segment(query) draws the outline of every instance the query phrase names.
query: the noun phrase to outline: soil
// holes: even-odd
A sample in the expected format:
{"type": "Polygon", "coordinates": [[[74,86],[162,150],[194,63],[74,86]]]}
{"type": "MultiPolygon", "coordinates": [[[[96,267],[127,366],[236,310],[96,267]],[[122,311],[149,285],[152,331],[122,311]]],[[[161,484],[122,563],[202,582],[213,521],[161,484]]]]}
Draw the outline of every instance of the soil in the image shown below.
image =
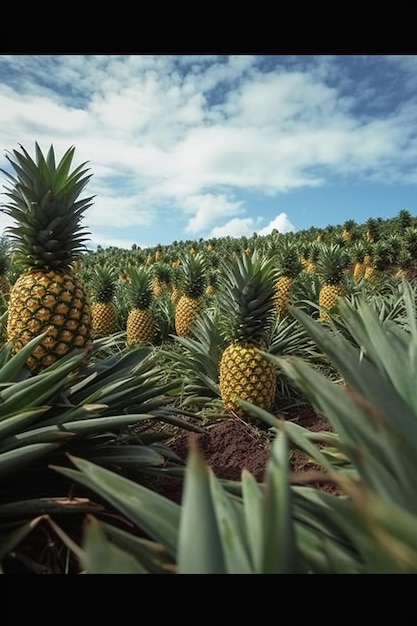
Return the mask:
{"type": "MultiPolygon", "coordinates": [[[[191,441],[195,442],[202,456],[217,477],[222,479],[239,481],[244,467],[260,482],[264,480],[266,466],[270,455],[272,438],[265,428],[261,428],[234,416],[232,416],[207,427],[204,433],[193,433],[183,432],[174,436],[167,444],[182,460],[187,461],[191,441]]],[[[332,482],[314,480],[315,475],[319,470],[322,475],[324,471],[316,465],[300,450],[295,449],[291,451],[289,461],[293,484],[306,484],[331,493],[336,493],[337,489],[332,482]]],[[[280,417],[294,422],[314,432],[329,431],[333,430],[328,421],[309,406],[301,406],[288,411],[280,417]]],[[[154,490],[178,503],[182,500],[182,479],[161,477],[145,479],[144,484],[148,484],[154,490]]]]}

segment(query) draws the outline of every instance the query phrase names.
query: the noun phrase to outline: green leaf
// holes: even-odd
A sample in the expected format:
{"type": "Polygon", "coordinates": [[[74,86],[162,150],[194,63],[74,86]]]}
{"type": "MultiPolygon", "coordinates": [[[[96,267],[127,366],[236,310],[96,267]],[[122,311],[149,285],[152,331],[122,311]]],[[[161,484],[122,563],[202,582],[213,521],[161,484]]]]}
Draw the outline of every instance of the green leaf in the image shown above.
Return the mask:
{"type": "Polygon", "coordinates": [[[87,574],[141,574],[148,573],[133,556],[112,543],[108,540],[103,530],[99,521],[94,517],[88,516],[86,526],[83,543],[84,552],[83,559],[83,565],[87,574]]]}
{"type": "Polygon", "coordinates": [[[207,467],[195,446],[191,445],[184,482],[178,543],[178,553],[177,560],[180,574],[223,574],[228,573],[218,524],[213,502],[210,481],[210,474],[211,470],[207,467]]]}
{"type": "Polygon", "coordinates": [[[73,456],[68,456],[79,471],[64,467],[50,466],[55,470],[73,480],[82,484],[95,492],[108,502],[157,542],[165,546],[168,551],[172,556],[176,555],[178,533],[180,514],[180,506],[151,490],[108,470],[90,462],[73,456]]]}

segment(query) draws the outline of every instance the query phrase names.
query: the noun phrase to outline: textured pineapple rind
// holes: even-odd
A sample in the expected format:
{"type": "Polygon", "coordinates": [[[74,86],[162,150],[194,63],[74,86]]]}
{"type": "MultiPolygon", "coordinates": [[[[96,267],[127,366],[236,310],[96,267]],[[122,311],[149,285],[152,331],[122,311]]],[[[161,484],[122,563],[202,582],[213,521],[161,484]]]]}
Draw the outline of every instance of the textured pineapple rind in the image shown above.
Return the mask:
{"type": "Polygon", "coordinates": [[[8,305],[7,340],[12,344],[12,353],[17,353],[34,337],[46,332],[45,337],[25,363],[34,374],[49,366],[75,348],[85,348],[89,354],[92,348],[92,329],[91,310],[87,293],[82,281],[70,273],[38,270],[31,270],[20,275],[12,288],[8,305]]]}
{"type": "Polygon", "coordinates": [[[291,291],[294,280],[291,276],[281,276],[278,280],[276,286],[276,293],[275,302],[276,310],[279,316],[283,316],[287,314],[288,310],[291,291]]]}
{"type": "Polygon", "coordinates": [[[186,295],[182,295],[178,301],[176,306],[175,317],[175,329],[178,336],[189,337],[192,335],[191,327],[200,311],[202,310],[203,304],[203,300],[200,298],[192,298],[186,295]]]}
{"type": "Polygon", "coordinates": [[[128,346],[146,343],[151,343],[154,338],[155,330],[155,319],[153,311],[150,308],[144,309],[133,308],[129,313],[126,324],[126,338],[128,346]]]}
{"type": "Polygon", "coordinates": [[[224,351],[220,362],[219,373],[219,382],[222,401],[226,409],[232,411],[243,418],[249,416],[236,400],[240,398],[265,410],[271,410],[274,403],[276,391],[276,370],[272,363],[263,357],[255,346],[247,345],[240,343],[232,343],[224,351]]]}
{"type": "Polygon", "coordinates": [[[95,302],[91,304],[92,324],[94,338],[101,337],[105,337],[118,331],[120,327],[118,317],[116,306],[113,302],[95,302]]]}
{"type": "MultiPolygon", "coordinates": [[[[344,295],[345,291],[342,284],[331,284],[327,283],[322,286],[319,295],[319,306],[330,311],[337,305],[338,299],[339,297],[344,295]]],[[[329,318],[328,314],[322,310],[320,312],[320,320],[328,320],[329,318]]]]}

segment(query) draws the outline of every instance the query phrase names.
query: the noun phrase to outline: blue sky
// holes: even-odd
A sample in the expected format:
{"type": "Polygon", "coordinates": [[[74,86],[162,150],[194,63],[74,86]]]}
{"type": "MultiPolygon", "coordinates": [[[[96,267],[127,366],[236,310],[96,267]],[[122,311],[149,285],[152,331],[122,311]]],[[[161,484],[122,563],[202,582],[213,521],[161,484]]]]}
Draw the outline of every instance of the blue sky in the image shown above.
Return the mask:
{"type": "MultiPolygon", "coordinates": [[[[83,224],[91,233],[88,247],[150,247],[184,241],[229,236],[234,237],[269,234],[274,228],[283,232],[340,224],[350,218],[361,224],[371,217],[392,218],[402,209],[417,214],[417,55],[276,55],[0,55],[0,167],[9,169],[4,154],[23,145],[33,157],[36,140],[45,153],[52,143],[58,160],[71,144],[76,147],[74,165],[87,161],[93,176],[85,193],[96,196],[93,205],[86,212],[83,224]]],[[[10,222],[10,218],[0,212],[0,233],[10,222]]]]}

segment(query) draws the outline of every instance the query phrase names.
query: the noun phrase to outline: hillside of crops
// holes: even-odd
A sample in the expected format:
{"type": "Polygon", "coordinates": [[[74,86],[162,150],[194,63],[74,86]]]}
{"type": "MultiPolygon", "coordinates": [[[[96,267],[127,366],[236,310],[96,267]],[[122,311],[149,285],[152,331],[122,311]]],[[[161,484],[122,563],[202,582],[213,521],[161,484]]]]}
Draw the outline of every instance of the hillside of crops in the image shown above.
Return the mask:
{"type": "Polygon", "coordinates": [[[416,495],[414,476],[417,466],[417,322],[417,218],[404,209],[393,219],[372,218],[360,225],[351,220],[321,229],[247,237],[181,241],[145,249],[100,248],[80,254],[60,283],[49,269],[44,281],[28,282],[25,260],[5,235],[0,242],[1,333],[0,366],[0,562],[2,573],[417,573],[416,495]],[[91,321],[92,341],[88,342],[83,328],[91,321]],[[80,303],[85,286],[89,301],[80,303]],[[48,317],[47,333],[41,323],[48,317]]]}

